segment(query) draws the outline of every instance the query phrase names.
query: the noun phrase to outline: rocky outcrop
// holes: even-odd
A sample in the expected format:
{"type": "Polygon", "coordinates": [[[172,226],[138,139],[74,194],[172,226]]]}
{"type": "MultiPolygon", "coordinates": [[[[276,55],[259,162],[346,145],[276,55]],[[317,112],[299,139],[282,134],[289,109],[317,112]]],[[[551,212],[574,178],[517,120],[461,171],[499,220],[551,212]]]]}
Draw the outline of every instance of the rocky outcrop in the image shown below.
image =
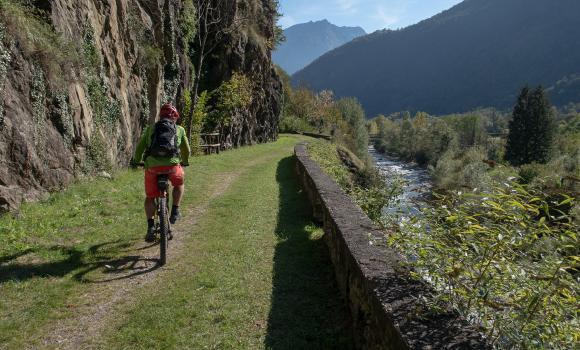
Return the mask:
{"type": "MultiPolygon", "coordinates": [[[[235,147],[248,144],[271,141],[277,139],[279,117],[281,109],[282,84],[274,68],[271,57],[271,52],[274,45],[274,27],[275,15],[277,10],[271,0],[230,0],[225,13],[228,20],[243,18],[242,25],[219,44],[217,49],[208,62],[209,72],[202,89],[211,91],[218,87],[219,83],[230,79],[234,72],[241,72],[248,77],[253,84],[254,91],[250,109],[236,112],[232,117],[230,128],[225,130],[224,141],[235,147]]],[[[230,22],[223,25],[231,25],[230,22]]]]}
{"type": "MultiPolygon", "coordinates": [[[[172,101],[183,106],[183,92],[190,86],[192,69],[183,37],[184,0],[66,0],[28,1],[48,14],[48,19],[32,15],[29,9],[16,0],[5,0],[0,6],[0,187],[0,211],[16,207],[21,200],[36,200],[47,192],[61,189],[77,177],[89,173],[97,173],[127,164],[144,126],[155,121],[160,104],[165,101],[172,101]],[[22,34],[25,29],[31,29],[27,35],[22,34]]],[[[255,81],[256,94],[250,109],[233,118],[232,128],[226,137],[234,146],[276,139],[280,86],[272,67],[269,49],[257,44],[261,35],[272,36],[273,16],[264,6],[254,7],[256,26],[262,34],[253,38],[241,31],[234,33],[221,44],[208,68],[211,72],[207,85],[218,86],[235,71],[244,73],[255,81]]],[[[231,4],[225,1],[224,6],[229,9],[231,4]]]]}

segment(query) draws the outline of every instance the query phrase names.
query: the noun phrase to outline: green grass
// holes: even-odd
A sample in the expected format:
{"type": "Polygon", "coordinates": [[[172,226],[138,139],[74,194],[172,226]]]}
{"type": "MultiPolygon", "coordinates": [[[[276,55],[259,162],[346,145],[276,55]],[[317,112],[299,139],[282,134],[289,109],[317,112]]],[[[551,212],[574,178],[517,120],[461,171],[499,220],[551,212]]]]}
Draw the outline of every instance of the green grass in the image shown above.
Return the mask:
{"type": "MultiPolygon", "coordinates": [[[[183,207],[195,207],[208,198],[220,175],[235,173],[239,175],[225,192],[210,203],[206,212],[188,232],[183,257],[173,261],[145,288],[133,290],[137,302],[121,305],[109,319],[105,331],[87,347],[139,349],[143,348],[238,349],[260,348],[277,349],[308,349],[349,348],[348,320],[334,281],[334,276],[322,238],[322,231],[310,222],[308,205],[295,180],[291,155],[298,137],[283,136],[278,142],[227,152],[218,156],[194,158],[188,170],[186,196],[183,207]]],[[[142,212],[142,173],[133,171],[118,173],[113,181],[98,180],[72,186],[69,190],[52,196],[46,203],[24,205],[19,219],[0,217],[0,238],[4,244],[0,249],[0,348],[43,347],[42,340],[50,324],[73,317],[75,310],[71,305],[82,305],[84,293],[90,293],[96,285],[82,282],[86,277],[102,274],[103,264],[133,253],[130,249],[142,239],[145,228],[142,212]]]]}

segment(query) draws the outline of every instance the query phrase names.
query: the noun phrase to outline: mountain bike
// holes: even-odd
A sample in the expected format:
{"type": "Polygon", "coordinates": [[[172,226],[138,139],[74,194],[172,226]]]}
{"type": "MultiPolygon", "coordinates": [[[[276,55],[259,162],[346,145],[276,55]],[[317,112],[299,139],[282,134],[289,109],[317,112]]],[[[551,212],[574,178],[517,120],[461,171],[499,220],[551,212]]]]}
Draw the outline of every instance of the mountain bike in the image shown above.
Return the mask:
{"type": "Polygon", "coordinates": [[[169,220],[168,204],[169,200],[169,174],[159,174],[157,177],[157,181],[158,189],[160,193],[159,197],[155,198],[156,213],[154,218],[155,222],[155,231],[159,238],[160,250],[159,265],[162,266],[166,264],[167,260],[168,241],[172,239],[171,226],[169,220]]]}
{"type": "MultiPolygon", "coordinates": [[[[157,183],[159,194],[154,200],[156,210],[155,211],[154,222],[155,233],[159,240],[160,248],[159,261],[159,265],[162,266],[166,264],[167,260],[168,242],[173,238],[171,230],[171,225],[169,221],[168,202],[169,204],[169,182],[170,184],[169,175],[172,173],[161,173],[157,175],[157,183]]],[[[144,167],[143,163],[137,165],[140,167],[144,167]]]]}

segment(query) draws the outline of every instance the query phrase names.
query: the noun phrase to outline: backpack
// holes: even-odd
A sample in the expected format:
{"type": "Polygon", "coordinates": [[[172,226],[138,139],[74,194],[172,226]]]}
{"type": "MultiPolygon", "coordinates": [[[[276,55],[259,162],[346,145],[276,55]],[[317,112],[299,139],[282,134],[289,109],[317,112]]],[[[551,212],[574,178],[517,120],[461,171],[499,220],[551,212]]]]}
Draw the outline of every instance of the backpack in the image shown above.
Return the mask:
{"type": "Polygon", "coordinates": [[[170,158],[179,156],[178,144],[177,129],[176,124],[172,121],[168,119],[162,119],[155,124],[151,143],[147,154],[156,157],[161,157],[170,158]]]}

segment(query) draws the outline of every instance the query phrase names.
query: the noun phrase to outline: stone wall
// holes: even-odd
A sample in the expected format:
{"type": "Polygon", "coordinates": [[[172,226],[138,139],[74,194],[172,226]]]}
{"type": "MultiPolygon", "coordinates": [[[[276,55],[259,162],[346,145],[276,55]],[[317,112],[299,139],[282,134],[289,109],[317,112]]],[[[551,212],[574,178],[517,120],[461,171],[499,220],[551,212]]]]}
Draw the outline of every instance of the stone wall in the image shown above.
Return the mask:
{"type": "Polygon", "coordinates": [[[312,205],[314,218],[324,225],[325,238],[335,270],[337,281],[342,294],[345,298],[351,313],[355,337],[355,344],[358,349],[489,349],[490,347],[473,326],[468,325],[453,313],[428,313],[422,301],[429,298],[433,291],[429,286],[422,282],[410,278],[399,254],[385,245],[384,233],[376,228],[372,221],[362,211],[342,190],[308,155],[304,144],[300,144],[295,147],[296,169],[300,182],[312,205]]]}

